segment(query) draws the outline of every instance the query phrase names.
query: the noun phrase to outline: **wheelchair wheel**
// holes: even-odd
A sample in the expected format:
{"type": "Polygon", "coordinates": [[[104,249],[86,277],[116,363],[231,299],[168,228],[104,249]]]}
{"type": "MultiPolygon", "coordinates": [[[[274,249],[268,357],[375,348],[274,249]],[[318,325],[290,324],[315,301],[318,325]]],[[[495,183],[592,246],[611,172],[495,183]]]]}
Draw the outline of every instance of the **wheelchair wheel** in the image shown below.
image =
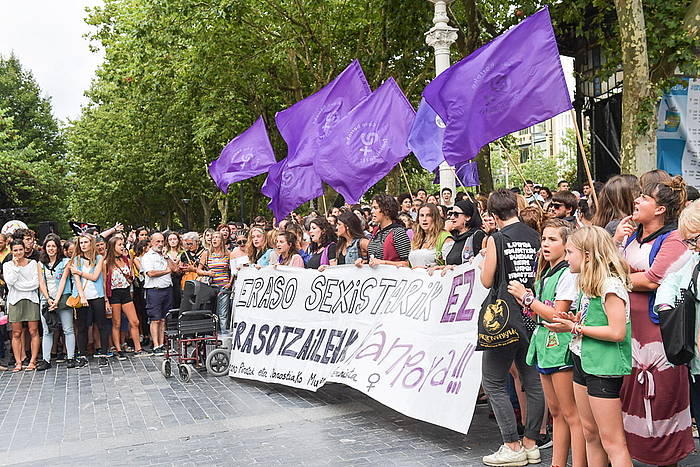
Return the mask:
{"type": "Polygon", "coordinates": [[[191,365],[187,364],[179,364],[178,367],[178,375],[180,382],[187,383],[191,381],[193,370],[191,365]]]}
{"type": "Polygon", "coordinates": [[[164,377],[168,378],[172,376],[172,364],[171,360],[165,358],[161,364],[161,371],[164,377]]]}
{"type": "Polygon", "coordinates": [[[228,374],[230,355],[230,350],[218,348],[213,350],[207,355],[206,364],[206,368],[208,373],[218,377],[228,374]]]}

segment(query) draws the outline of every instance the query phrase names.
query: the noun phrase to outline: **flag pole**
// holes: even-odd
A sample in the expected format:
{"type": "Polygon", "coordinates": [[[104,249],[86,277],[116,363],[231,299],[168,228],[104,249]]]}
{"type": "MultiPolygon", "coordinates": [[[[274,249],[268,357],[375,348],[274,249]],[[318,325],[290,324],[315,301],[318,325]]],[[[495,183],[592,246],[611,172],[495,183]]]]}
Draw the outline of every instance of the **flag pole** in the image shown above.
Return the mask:
{"type": "MultiPolygon", "coordinates": [[[[520,169],[519,165],[514,162],[512,158],[509,150],[505,147],[500,139],[497,141],[506,155],[509,161],[515,168],[518,174],[523,180],[524,186],[527,185],[527,181],[520,169]]],[[[533,198],[536,202],[541,211],[544,212],[544,207],[538,199],[535,193],[533,193],[533,198]]]]}
{"type": "Polygon", "coordinates": [[[586,173],[587,178],[591,191],[591,195],[593,198],[596,209],[598,211],[598,200],[596,191],[594,186],[588,161],[586,155],[583,143],[581,134],[578,126],[576,113],[573,108],[570,110],[578,144],[581,155],[586,173]]]}
{"type": "Polygon", "coordinates": [[[402,161],[399,161],[399,166],[408,190],[409,194],[411,197],[411,201],[413,202],[414,197],[411,189],[406,175],[404,169],[402,165],[402,161]]]}
{"type": "Polygon", "coordinates": [[[449,166],[454,174],[455,178],[459,183],[460,186],[464,189],[467,196],[474,206],[474,207],[479,214],[483,224],[484,221],[482,212],[478,203],[475,199],[473,199],[465,186],[456,172],[455,168],[453,166],[449,166]]]}

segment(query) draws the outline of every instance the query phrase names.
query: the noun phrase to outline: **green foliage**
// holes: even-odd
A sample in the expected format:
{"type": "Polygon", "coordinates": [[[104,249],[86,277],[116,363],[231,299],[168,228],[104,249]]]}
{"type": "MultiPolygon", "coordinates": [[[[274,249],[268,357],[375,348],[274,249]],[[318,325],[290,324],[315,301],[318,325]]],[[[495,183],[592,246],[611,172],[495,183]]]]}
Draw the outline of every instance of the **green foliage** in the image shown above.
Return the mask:
{"type": "Polygon", "coordinates": [[[5,115],[13,118],[13,127],[16,131],[13,141],[15,147],[24,148],[31,146],[36,150],[37,157],[46,156],[60,157],[65,151],[63,138],[59,130],[58,124],[52,115],[51,105],[49,99],[42,97],[40,88],[29,71],[23,70],[17,57],[12,55],[8,58],[3,58],[0,54],[0,109],[5,109],[5,115]]]}

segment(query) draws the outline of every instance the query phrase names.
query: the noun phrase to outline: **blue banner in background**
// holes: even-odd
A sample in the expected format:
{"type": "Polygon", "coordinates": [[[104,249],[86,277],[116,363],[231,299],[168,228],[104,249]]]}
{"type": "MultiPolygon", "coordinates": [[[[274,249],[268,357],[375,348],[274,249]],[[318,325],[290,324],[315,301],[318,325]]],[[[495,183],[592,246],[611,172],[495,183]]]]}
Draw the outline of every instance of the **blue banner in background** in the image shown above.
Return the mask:
{"type": "Polygon", "coordinates": [[[700,186],[700,80],[684,78],[682,83],[675,86],[668,93],[664,95],[660,103],[657,116],[657,167],[666,171],[673,175],[682,175],[688,184],[694,186],[700,186]]]}

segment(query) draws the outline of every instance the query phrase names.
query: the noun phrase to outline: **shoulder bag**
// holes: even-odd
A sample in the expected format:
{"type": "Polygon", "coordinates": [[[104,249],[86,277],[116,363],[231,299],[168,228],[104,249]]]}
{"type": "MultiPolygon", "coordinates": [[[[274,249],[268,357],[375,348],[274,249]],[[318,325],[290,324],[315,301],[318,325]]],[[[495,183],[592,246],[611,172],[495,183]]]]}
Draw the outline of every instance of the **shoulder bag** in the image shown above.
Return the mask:
{"type": "Polygon", "coordinates": [[[687,289],[681,289],[674,307],[664,311],[658,311],[660,330],[667,360],[674,365],[687,365],[693,359],[695,352],[695,326],[697,298],[697,281],[700,268],[700,262],[694,268],[690,282],[687,289]]]}

